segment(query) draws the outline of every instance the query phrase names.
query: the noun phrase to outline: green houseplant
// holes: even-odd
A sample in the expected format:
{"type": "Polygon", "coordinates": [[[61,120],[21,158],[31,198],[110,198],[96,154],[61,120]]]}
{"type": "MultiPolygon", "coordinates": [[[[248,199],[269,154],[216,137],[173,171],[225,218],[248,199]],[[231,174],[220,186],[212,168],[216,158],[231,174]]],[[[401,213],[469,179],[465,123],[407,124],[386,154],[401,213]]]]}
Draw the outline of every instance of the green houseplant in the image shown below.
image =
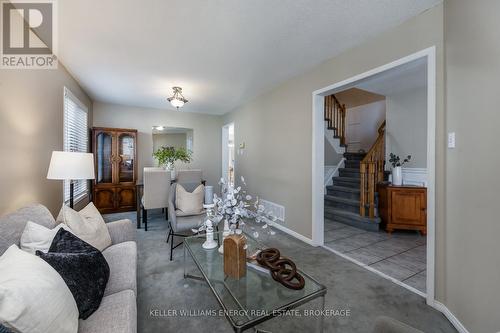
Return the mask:
{"type": "Polygon", "coordinates": [[[163,146],[153,153],[153,157],[158,161],[159,166],[165,167],[165,168],[173,173],[173,180],[175,177],[174,168],[174,164],[177,160],[186,163],[190,163],[192,160],[192,151],[186,149],[182,147],[180,148],[176,148],[172,146],[163,146]]]}

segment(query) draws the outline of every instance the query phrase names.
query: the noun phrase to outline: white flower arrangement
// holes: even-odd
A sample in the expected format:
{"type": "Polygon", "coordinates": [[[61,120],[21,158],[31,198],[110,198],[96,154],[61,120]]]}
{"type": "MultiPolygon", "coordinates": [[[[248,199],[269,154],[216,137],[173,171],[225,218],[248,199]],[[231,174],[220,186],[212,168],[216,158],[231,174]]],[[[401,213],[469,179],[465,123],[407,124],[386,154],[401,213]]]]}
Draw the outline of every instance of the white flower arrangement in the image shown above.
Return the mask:
{"type": "MultiPolygon", "coordinates": [[[[241,177],[241,183],[243,187],[239,186],[235,188],[228,185],[222,177],[219,182],[221,190],[221,196],[214,195],[214,202],[213,215],[208,217],[214,219],[215,224],[223,220],[227,220],[230,227],[231,233],[240,233],[242,228],[245,224],[245,219],[253,219],[256,223],[261,224],[262,233],[266,233],[269,235],[275,235],[275,231],[269,226],[273,223],[277,221],[277,217],[273,215],[270,211],[266,211],[265,206],[259,203],[258,197],[253,201],[253,197],[245,190],[246,184],[244,177],[241,177]]],[[[253,237],[258,238],[260,234],[257,227],[250,226],[253,237]]],[[[199,232],[207,229],[205,224],[198,229],[193,229],[193,232],[199,232]]]]}

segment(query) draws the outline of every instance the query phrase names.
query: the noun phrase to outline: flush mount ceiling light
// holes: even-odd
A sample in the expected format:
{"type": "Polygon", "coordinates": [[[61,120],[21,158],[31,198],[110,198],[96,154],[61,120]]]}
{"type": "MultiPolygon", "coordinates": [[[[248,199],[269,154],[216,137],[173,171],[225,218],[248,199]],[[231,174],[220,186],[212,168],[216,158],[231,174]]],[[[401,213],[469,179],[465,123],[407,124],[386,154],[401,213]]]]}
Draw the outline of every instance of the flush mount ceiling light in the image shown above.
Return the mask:
{"type": "Polygon", "coordinates": [[[182,94],[182,88],[180,87],[173,87],[173,96],[168,98],[167,100],[171,103],[171,105],[177,108],[178,109],[188,102],[188,100],[184,98],[184,97],[182,94]]]}

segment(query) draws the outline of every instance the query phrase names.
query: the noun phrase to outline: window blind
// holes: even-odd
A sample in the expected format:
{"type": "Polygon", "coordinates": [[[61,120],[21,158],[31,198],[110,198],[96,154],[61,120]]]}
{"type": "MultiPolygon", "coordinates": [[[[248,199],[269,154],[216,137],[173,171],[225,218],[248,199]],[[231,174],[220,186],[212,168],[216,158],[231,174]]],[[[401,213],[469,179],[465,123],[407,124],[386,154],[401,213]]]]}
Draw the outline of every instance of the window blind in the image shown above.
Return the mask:
{"type": "MultiPolygon", "coordinates": [[[[86,106],[68,89],[64,87],[64,151],[77,152],[88,152],[89,141],[88,122],[88,110],[86,106]]],[[[89,190],[88,181],[86,180],[78,180],[74,182],[74,201],[77,202],[84,197],[88,195],[89,190]]],[[[64,201],[68,202],[70,198],[70,181],[64,181],[64,201]]]]}

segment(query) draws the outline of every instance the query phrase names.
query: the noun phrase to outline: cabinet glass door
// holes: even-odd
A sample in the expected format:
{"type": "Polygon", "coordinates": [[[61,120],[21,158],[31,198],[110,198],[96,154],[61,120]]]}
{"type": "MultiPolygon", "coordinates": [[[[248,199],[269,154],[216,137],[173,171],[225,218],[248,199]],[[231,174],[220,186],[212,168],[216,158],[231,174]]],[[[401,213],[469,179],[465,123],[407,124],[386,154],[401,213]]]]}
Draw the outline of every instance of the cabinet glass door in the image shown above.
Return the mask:
{"type": "Polygon", "coordinates": [[[96,157],[97,171],[96,180],[97,184],[112,183],[113,180],[112,177],[113,167],[112,169],[113,159],[112,161],[113,153],[112,134],[107,132],[101,132],[96,135],[96,157]]]}
{"type": "Polygon", "coordinates": [[[135,155],[135,136],[125,133],[119,135],[118,139],[119,163],[119,178],[118,182],[134,182],[135,155]]]}

